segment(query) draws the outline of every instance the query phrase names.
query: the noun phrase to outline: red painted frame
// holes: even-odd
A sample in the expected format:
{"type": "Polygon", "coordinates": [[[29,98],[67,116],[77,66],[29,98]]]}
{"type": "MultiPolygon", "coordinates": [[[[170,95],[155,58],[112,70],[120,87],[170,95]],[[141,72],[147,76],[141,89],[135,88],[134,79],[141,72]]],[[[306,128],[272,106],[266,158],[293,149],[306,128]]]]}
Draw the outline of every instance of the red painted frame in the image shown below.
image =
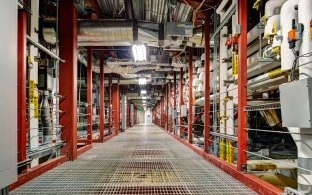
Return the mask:
{"type": "Polygon", "coordinates": [[[92,47],[88,47],[87,52],[87,105],[88,103],[87,112],[87,120],[88,124],[87,131],[87,136],[88,144],[92,144],[93,126],[92,116],[93,114],[92,109],[93,111],[92,90],[92,85],[93,87],[92,78],[92,47]]]}
{"type": "Polygon", "coordinates": [[[204,66],[205,73],[204,87],[205,85],[204,99],[204,147],[205,152],[209,152],[209,145],[210,125],[210,35],[210,30],[209,26],[210,24],[209,15],[209,11],[206,11],[206,17],[204,26],[205,38],[205,68],[204,66]]]}
{"type": "Polygon", "coordinates": [[[183,121],[181,115],[181,108],[183,104],[183,68],[180,68],[180,93],[179,97],[180,111],[180,118],[179,116],[180,124],[179,128],[180,132],[180,137],[182,136],[184,127],[182,125],[183,121]]]}
{"type": "Polygon", "coordinates": [[[193,59],[192,53],[193,51],[191,47],[189,47],[189,52],[188,69],[189,87],[189,92],[188,109],[188,142],[191,143],[192,143],[193,139],[192,130],[193,126],[192,121],[192,114],[193,96],[193,90],[192,86],[193,76],[193,66],[192,57],[193,59]]]}
{"type": "Polygon", "coordinates": [[[243,169],[243,165],[245,165],[247,160],[247,156],[246,152],[247,148],[247,133],[245,129],[247,128],[247,115],[243,108],[247,105],[247,0],[239,0],[238,3],[238,19],[240,26],[241,30],[240,35],[238,41],[238,80],[238,153],[237,166],[237,170],[241,171],[243,169]]]}
{"type": "Polygon", "coordinates": [[[62,20],[60,20],[60,38],[59,42],[60,52],[60,58],[65,60],[65,63],[60,65],[60,94],[65,97],[60,103],[60,110],[64,111],[60,118],[60,124],[64,127],[62,133],[62,139],[67,143],[62,149],[62,153],[68,156],[69,160],[75,160],[77,157],[77,47],[77,14],[76,9],[71,1],[61,1],[59,13],[62,20]]]}
{"type": "Polygon", "coordinates": [[[18,113],[17,117],[18,121],[18,162],[21,162],[26,160],[26,149],[27,135],[27,131],[26,100],[26,76],[27,72],[26,67],[26,57],[27,59],[26,50],[26,45],[27,23],[27,13],[23,10],[19,10],[18,13],[18,53],[17,60],[18,73],[17,71],[18,77],[18,98],[18,103],[17,101],[18,107],[18,113]]]}
{"type": "Polygon", "coordinates": [[[100,113],[100,119],[99,123],[100,129],[99,127],[100,135],[99,139],[102,143],[103,142],[104,136],[104,100],[104,80],[104,53],[103,50],[100,54],[100,87],[99,91],[100,95],[99,99],[100,113]]]}

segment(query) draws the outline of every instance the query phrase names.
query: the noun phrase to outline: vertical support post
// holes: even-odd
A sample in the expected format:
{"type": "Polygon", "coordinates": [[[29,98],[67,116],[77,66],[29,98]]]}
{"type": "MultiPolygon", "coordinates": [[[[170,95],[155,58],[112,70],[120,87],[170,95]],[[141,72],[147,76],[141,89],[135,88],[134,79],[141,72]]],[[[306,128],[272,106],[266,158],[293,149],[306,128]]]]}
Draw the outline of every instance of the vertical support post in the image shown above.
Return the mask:
{"type": "MultiPolygon", "coordinates": [[[[174,102],[172,103],[174,104],[173,107],[174,109],[173,110],[174,114],[176,111],[176,73],[174,70],[174,79],[173,86],[174,84],[173,89],[173,94],[174,92],[173,98],[174,102]]],[[[173,119],[173,129],[174,135],[176,134],[175,125],[176,118],[174,118],[173,119]]],[[[175,117],[175,114],[173,116],[175,117]]]]}
{"type": "Polygon", "coordinates": [[[172,130],[172,116],[171,118],[172,114],[172,103],[171,105],[172,101],[171,103],[172,88],[172,82],[173,81],[169,80],[169,84],[168,95],[168,109],[169,107],[168,114],[169,127],[168,131],[171,132],[172,130]]]}
{"type": "Polygon", "coordinates": [[[88,52],[87,57],[87,102],[88,106],[87,109],[87,120],[88,124],[87,133],[87,138],[88,144],[92,144],[92,138],[93,130],[92,125],[93,127],[92,120],[92,112],[93,108],[92,95],[93,91],[92,93],[92,47],[88,47],[87,52],[88,52]]]}
{"type": "Polygon", "coordinates": [[[77,13],[72,1],[61,1],[60,4],[60,46],[60,57],[66,61],[60,65],[60,94],[65,97],[60,103],[60,110],[64,111],[64,114],[60,116],[60,124],[65,127],[62,132],[62,138],[67,144],[62,148],[62,152],[66,154],[70,160],[75,160],[77,157],[77,13]]]}
{"type": "Polygon", "coordinates": [[[26,67],[26,45],[27,17],[27,13],[23,10],[19,10],[18,13],[18,57],[17,61],[18,75],[18,90],[17,88],[18,94],[18,116],[17,114],[18,122],[18,162],[20,162],[26,160],[26,143],[27,129],[26,106],[26,76],[27,72],[26,67]]]}
{"type": "Polygon", "coordinates": [[[109,116],[108,117],[108,122],[109,130],[108,128],[109,132],[108,135],[111,135],[112,131],[112,106],[111,102],[112,90],[111,86],[112,84],[112,74],[109,74],[108,85],[108,111],[109,116]]]}
{"type": "Polygon", "coordinates": [[[112,83],[112,104],[114,115],[114,117],[113,121],[114,119],[115,134],[118,135],[120,126],[120,115],[119,106],[120,108],[119,104],[120,104],[119,98],[120,100],[119,95],[119,87],[118,83],[114,83],[113,85],[112,83]]]}
{"type": "Polygon", "coordinates": [[[247,124],[247,116],[245,111],[244,113],[244,108],[247,104],[247,0],[240,0],[238,3],[238,19],[240,27],[240,33],[238,41],[238,64],[239,62],[238,69],[238,152],[237,169],[240,171],[245,169],[244,166],[246,163],[247,157],[246,153],[247,145],[247,134],[246,130],[247,124]]]}
{"type": "Polygon", "coordinates": [[[100,91],[99,89],[100,95],[100,104],[99,102],[100,110],[100,122],[99,120],[100,129],[99,127],[100,132],[100,136],[99,138],[101,142],[103,141],[104,137],[104,100],[105,102],[104,97],[104,54],[103,50],[100,54],[100,91]]]}
{"type": "Polygon", "coordinates": [[[189,47],[189,61],[188,68],[189,86],[189,91],[188,108],[188,142],[191,143],[192,143],[193,136],[192,133],[193,124],[192,123],[192,117],[193,113],[192,112],[193,107],[192,109],[193,101],[193,87],[192,89],[193,74],[192,53],[192,47],[189,47]]]}
{"type": "Polygon", "coordinates": [[[209,27],[210,23],[209,17],[209,11],[206,11],[205,24],[204,23],[205,41],[205,77],[204,84],[205,88],[204,95],[204,151],[207,152],[209,151],[209,144],[210,124],[210,36],[209,38],[210,31],[209,27]]]}
{"type": "Polygon", "coordinates": [[[180,88],[179,92],[180,92],[179,98],[180,110],[180,118],[179,116],[180,124],[179,128],[180,132],[180,137],[182,137],[183,129],[182,123],[183,123],[181,115],[181,108],[183,104],[183,68],[180,68],[180,88]]]}
{"type": "Polygon", "coordinates": [[[169,94],[168,90],[169,88],[169,84],[167,84],[166,87],[165,92],[166,90],[166,130],[169,131],[169,94]]]}

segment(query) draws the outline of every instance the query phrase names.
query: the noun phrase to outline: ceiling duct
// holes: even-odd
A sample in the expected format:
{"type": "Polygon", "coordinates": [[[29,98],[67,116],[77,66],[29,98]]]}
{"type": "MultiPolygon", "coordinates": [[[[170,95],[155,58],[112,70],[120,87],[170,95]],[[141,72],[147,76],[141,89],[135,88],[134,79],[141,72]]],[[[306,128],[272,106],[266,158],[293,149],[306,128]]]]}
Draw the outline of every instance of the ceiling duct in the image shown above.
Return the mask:
{"type": "Polygon", "coordinates": [[[95,46],[99,45],[104,46],[119,46],[117,45],[126,46],[130,46],[133,42],[133,22],[124,20],[78,20],[78,46],[95,46]]]}

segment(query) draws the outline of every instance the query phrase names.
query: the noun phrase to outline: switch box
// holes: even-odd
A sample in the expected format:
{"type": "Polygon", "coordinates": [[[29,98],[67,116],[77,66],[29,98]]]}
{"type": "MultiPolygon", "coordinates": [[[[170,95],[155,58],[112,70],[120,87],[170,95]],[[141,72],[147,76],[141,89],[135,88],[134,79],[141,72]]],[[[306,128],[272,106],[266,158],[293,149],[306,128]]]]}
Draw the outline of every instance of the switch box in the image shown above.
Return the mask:
{"type": "Polygon", "coordinates": [[[307,78],[309,79],[304,79],[288,83],[283,84],[279,86],[280,92],[281,109],[282,115],[282,123],[283,127],[290,127],[311,128],[312,126],[311,120],[312,112],[311,108],[312,104],[312,78],[307,78]]]}

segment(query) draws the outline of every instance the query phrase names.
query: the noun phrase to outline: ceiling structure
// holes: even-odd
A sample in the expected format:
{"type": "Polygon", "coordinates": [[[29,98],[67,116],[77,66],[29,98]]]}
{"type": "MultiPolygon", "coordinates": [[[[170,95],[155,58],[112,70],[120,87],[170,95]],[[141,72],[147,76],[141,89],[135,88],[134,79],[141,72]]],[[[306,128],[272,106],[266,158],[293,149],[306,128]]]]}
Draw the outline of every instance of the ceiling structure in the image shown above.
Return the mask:
{"type": "MultiPolygon", "coordinates": [[[[218,4],[218,1],[206,0],[114,0],[74,0],[79,15],[78,24],[78,42],[79,50],[78,59],[82,64],[87,65],[87,47],[93,46],[93,71],[99,74],[100,58],[100,54],[104,54],[105,60],[105,73],[113,73],[119,81],[121,85],[131,85],[138,84],[138,78],[147,78],[148,97],[152,98],[151,102],[155,102],[155,95],[169,79],[172,79],[173,71],[180,71],[180,67],[186,67],[187,61],[187,46],[192,46],[199,57],[203,51],[204,41],[202,30],[202,26],[205,16],[205,10],[210,9],[218,4]],[[131,48],[134,43],[146,44],[147,50],[147,60],[143,62],[134,62],[131,48]],[[182,26],[182,28],[176,28],[176,26],[182,26]]],[[[43,36],[46,42],[49,40],[54,40],[50,30],[50,20],[46,19],[43,23],[43,36]]],[[[125,90],[125,93],[138,93],[138,88],[133,88],[137,91],[125,90]]],[[[54,2],[50,0],[44,0],[48,3],[54,2]]]]}

